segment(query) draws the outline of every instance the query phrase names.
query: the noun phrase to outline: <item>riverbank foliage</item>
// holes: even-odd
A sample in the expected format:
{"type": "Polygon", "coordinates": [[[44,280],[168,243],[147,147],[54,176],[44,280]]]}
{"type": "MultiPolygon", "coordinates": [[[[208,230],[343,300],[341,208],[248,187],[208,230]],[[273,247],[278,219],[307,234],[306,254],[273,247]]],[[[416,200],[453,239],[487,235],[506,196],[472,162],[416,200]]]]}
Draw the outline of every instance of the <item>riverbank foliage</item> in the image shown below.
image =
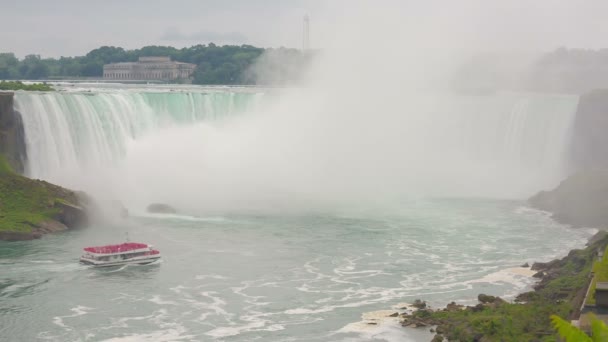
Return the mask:
{"type": "Polygon", "coordinates": [[[136,62],[139,57],[150,56],[168,56],[174,61],[197,64],[193,77],[193,84],[223,84],[227,85],[238,84],[248,85],[273,83],[278,84],[288,83],[299,77],[299,73],[311,61],[313,54],[296,49],[281,48],[275,49],[268,49],[260,48],[249,45],[229,45],[219,46],[212,43],[207,45],[197,45],[186,48],[179,49],[167,46],[146,46],[140,49],[128,50],[119,47],[105,46],[92,50],[84,56],[52,58],[43,58],[38,55],[29,55],[20,60],[12,53],[0,53],[0,79],[10,80],[25,79],[29,80],[44,79],[65,79],[98,78],[103,76],[103,64],[123,62],[136,62]]]}
{"type": "Polygon", "coordinates": [[[583,301],[590,274],[598,248],[604,249],[608,243],[608,236],[605,235],[584,249],[571,251],[567,257],[542,265],[543,278],[534,291],[521,294],[514,303],[499,301],[488,304],[481,304],[461,310],[441,310],[437,311],[423,310],[417,312],[413,315],[437,326],[437,332],[441,332],[442,336],[451,341],[542,341],[557,341],[557,336],[551,322],[550,315],[556,315],[565,319],[571,319],[578,311],[583,301]]]}
{"type": "Polygon", "coordinates": [[[24,177],[14,172],[6,161],[4,157],[0,154],[0,232],[13,232],[26,233],[31,232],[34,225],[46,220],[52,219],[60,211],[55,206],[55,202],[73,196],[69,191],[42,181],[34,180],[24,177]]]}
{"type": "Polygon", "coordinates": [[[551,316],[552,323],[559,335],[563,338],[565,342],[603,342],[608,341],[608,328],[603,321],[594,316],[592,317],[591,324],[591,336],[587,335],[584,331],[565,320],[555,315],[551,316]]]}
{"type": "Polygon", "coordinates": [[[54,89],[50,86],[46,84],[42,83],[26,84],[22,82],[18,81],[0,81],[0,90],[14,90],[37,91],[53,91],[54,89]]]}
{"type": "Polygon", "coordinates": [[[593,272],[594,276],[591,282],[588,298],[586,300],[586,304],[595,305],[595,290],[597,282],[604,282],[608,281],[608,257],[607,253],[608,249],[607,247],[603,255],[602,260],[597,260],[593,266],[593,272]]]}

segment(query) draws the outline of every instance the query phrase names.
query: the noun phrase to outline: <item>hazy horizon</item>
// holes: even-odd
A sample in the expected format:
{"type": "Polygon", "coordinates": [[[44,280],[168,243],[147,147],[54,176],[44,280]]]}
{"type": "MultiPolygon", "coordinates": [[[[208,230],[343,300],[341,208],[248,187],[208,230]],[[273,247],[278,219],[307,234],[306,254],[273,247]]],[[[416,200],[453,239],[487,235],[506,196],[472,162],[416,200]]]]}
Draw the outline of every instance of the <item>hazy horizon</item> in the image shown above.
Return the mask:
{"type": "MultiPolygon", "coordinates": [[[[133,49],[148,45],[165,45],[179,48],[199,44],[249,44],[262,47],[285,47],[300,48],[302,43],[302,18],[307,13],[311,18],[311,41],[314,48],[332,48],[332,37],[338,28],[336,24],[355,7],[366,3],[359,1],[338,1],[302,0],[286,2],[272,0],[261,3],[241,0],[225,1],[207,1],[177,0],[170,4],[159,1],[128,1],[85,2],[70,0],[49,2],[27,0],[4,5],[0,20],[12,30],[1,31],[2,52],[14,52],[19,58],[29,54],[39,54],[43,57],[80,56],[97,47],[107,45],[133,49]]],[[[400,2],[390,1],[375,2],[373,7],[394,6],[402,21],[408,23],[433,21],[439,30],[450,27],[449,34],[474,40],[476,49],[484,51],[546,51],[562,46],[577,48],[603,48],[608,29],[603,23],[603,15],[608,9],[608,2],[590,1],[576,4],[568,1],[542,1],[531,3],[523,1],[487,2],[472,0],[449,5],[436,1],[427,2],[413,1],[400,2]]],[[[346,28],[363,34],[360,38],[362,48],[373,48],[375,41],[394,32],[374,30],[376,22],[368,20],[350,23],[358,27],[346,28]],[[368,29],[375,34],[368,38],[364,32],[368,29]]],[[[394,36],[389,40],[395,44],[402,44],[400,37],[394,36]]]]}

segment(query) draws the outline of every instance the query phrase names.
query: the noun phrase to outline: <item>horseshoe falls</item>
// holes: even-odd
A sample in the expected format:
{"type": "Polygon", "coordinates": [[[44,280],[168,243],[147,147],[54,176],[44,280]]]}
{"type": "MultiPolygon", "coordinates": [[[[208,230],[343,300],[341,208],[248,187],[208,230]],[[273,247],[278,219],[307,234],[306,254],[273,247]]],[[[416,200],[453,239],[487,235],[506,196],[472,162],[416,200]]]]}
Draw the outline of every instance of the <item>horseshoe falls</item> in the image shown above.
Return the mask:
{"type": "Polygon", "coordinates": [[[68,92],[62,91],[42,94],[16,93],[16,109],[23,113],[24,124],[27,134],[28,169],[27,173],[30,177],[56,181],[58,173],[110,164],[125,157],[127,143],[167,126],[174,125],[187,125],[202,121],[214,121],[252,109],[261,99],[263,93],[214,91],[210,92],[195,92],[113,91],[101,91],[89,92],[68,92]]]}
{"type": "MultiPolygon", "coordinates": [[[[437,97],[407,96],[398,110],[383,110],[381,97],[376,109],[362,110],[355,103],[335,109],[311,99],[304,99],[299,103],[270,106],[261,111],[265,96],[262,89],[181,89],[174,91],[147,87],[122,89],[93,88],[83,91],[61,91],[42,94],[16,93],[16,107],[23,115],[28,154],[27,175],[89,191],[91,181],[77,179],[82,174],[108,175],[107,182],[118,188],[127,186],[119,183],[130,175],[137,180],[136,190],[154,189],[157,185],[143,182],[147,175],[171,182],[178,168],[180,178],[189,180],[199,193],[220,192],[213,198],[204,198],[210,207],[222,200],[233,203],[243,199],[249,202],[289,196],[291,200],[340,202],[347,198],[369,198],[369,193],[381,193],[390,197],[411,196],[524,198],[537,191],[554,186],[566,176],[570,132],[578,97],[567,95],[501,93],[489,96],[465,96],[443,95],[438,102],[437,97]],[[238,187],[242,192],[225,189],[238,187]]],[[[176,201],[183,193],[172,196],[172,190],[162,189],[167,200],[176,201]]]]}
{"type": "Polygon", "coordinates": [[[395,97],[396,89],[383,89],[370,102],[365,90],[334,102],[323,94],[311,94],[305,89],[292,89],[278,99],[266,89],[153,86],[64,86],[52,93],[16,93],[16,108],[23,116],[28,154],[28,175],[124,203],[130,217],[99,221],[86,229],[45,236],[38,240],[0,244],[0,339],[70,341],[431,341],[427,330],[405,329],[389,318],[372,325],[361,322],[362,315],[396,308],[420,298],[437,307],[451,301],[474,303],[479,292],[511,299],[535,283],[516,266],[529,262],[550,260],[584,244],[594,229],[575,229],[554,222],[546,213],[527,208],[525,198],[542,189],[554,186],[566,175],[570,133],[578,100],[577,96],[505,92],[480,96],[407,94],[395,97]],[[110,270],[89,269],[76,263],[83,246],[120,242],[127,232],[132,240],[153,243],[163,254],[163,263],[153,266],[131,266],[110,270]],[[177,214],[152,214],[144,210],[149,203],[167,203],[177,209],[177,214]],[[399,106],[384,106],[397,97],[399,106]]]}

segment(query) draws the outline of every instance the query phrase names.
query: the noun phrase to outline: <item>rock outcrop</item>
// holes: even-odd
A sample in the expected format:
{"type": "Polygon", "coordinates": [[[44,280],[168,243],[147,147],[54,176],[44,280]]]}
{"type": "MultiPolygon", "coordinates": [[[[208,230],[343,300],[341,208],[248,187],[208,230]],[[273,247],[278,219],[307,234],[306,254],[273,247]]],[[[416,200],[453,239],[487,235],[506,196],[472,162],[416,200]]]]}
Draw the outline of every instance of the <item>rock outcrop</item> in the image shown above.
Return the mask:
{"type": "Polygon", "coordinates": [[[560,183],[558,187],[550,191],[542,191],[530,198],[529,202],[532,207],[553,213],[553,218],[559,222],[580,227],[605,227],[608,222],[608,169],[598,169],[587,171],[580,171],[560,183]]]}
{"type": "Polygon", "coordinates": [[[12,171],[0,154],[0,240],[12,241],[36,239],[45,234],[57,232],[86,226],[89,222],[89,217],[86,206],[90,203],[82,193],[75,192],[40,180],[33,180],[22,176],[12,171]]]}
{"type": "Polygon", "coordinates": [[[21,116],[18,112],[13,109],[13,99],[14,93],[10,92],[4,92],[0,91],[0,152],[6,159],[11,166],[13,170],[21,174],[25,171],[25,161],[27,160],[24,129],[21,116]]]}
{"type": "Polygon", "coordinates": [[[608,233],[602,231],[592,238],[585,249],[571,251],[566,257],[543,263],[533,263],[532,269],[541,271],[544,275],[534,287],[534,291],[523,293],[517,296],[514,303],[507,302],[499,297],[483,294],[478,295],[479,304],[464,306],[452,302],[443,309],[424,308],[411,313],[400,313],[401,325],[408,327],[424,327],[435,326],[434,330],[436,334],[434,341],[503,341],[507,335],[509,341],[540,341],[556,334],[549,318],[553,313],[569,320],[578,318],[590,279],[589,274],[596,258],[598,250],[604,250],[608,244],[608,233]]]}
{"type": "Polygon", "coordinates": [[[176,209],[167,204],[161,203],[154,203],[147,206],[147,212],[152,213],[169,214],[173,214],[178,213],[176,209]]]}
{"type": "Polygon", "coordinates": [[[608,90],[593,90],[581,96],[578,105],[573,127],[569,163],[572,174],[551,191],[542,191],[530,198],[529,202],[533,207],[553,213],[553,218],[562,223],[586,227],[605,227],[608,223],[608,133],[608,90]]]}

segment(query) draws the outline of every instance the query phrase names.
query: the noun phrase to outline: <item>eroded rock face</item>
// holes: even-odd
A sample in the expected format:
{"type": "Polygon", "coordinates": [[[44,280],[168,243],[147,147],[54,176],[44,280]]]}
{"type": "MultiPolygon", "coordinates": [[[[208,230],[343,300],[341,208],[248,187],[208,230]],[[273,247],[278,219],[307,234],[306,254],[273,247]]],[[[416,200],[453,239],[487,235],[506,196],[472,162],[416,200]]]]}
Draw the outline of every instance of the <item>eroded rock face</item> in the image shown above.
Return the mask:
{"type": "Polygon", "coordinates": [[[82,200],[83,196],[75,192],[44,181],[28,179],[11,171],[0,172],[0,240],[13,241],[37,239],[47,234],[83,227],[89,224],[89,215],[87,208],[89,202],[82,200]]]}
{"type": "Polygon", "coordinates": [[[80,206],[74,204],[63,202],[59,202],[55,204],[55,207],[60,209],[59,214],[54,218],[58,221],[68,227],[82,227],[88,225],[88,216],[84,208],[80,206]]]}
{"type": "Polygon", "coordinates": [[[608,90],[595,90],[581,96],[579,102],[577,110],[572,134],[571,157],[571,162],[575,171],[599,168],[608,168],[608,134],[605,133],[608,131],[608,90]]]}
{"type": "Polygon", "coordinates": [[[528,201],[532,207],[553,213],[553,218],[560,222],[580,227],[605,227],[608,223],[608,169],[595,169],[588,171],[581,171],[569,177],[560,183],[558,187],[550,191],[542,191],[530,198],[528,201]]]}
{"type": "Polygon", "coordinates": [[[27,159],[24,129],[20,113],[13,109],[14,102],[13,99],[14,94],[11,92],[0,92],[0,152],[6,159],[13,169],[18,173],[23,174],[25,167],[25,162],[27,159]]]}
{"type": "Polygon", "coordinates": [[[147,212],[152,213],[173,214],[177,213],[176,209],[167,204],[161,203],[154,203],[147,206],[147,212]]]}

